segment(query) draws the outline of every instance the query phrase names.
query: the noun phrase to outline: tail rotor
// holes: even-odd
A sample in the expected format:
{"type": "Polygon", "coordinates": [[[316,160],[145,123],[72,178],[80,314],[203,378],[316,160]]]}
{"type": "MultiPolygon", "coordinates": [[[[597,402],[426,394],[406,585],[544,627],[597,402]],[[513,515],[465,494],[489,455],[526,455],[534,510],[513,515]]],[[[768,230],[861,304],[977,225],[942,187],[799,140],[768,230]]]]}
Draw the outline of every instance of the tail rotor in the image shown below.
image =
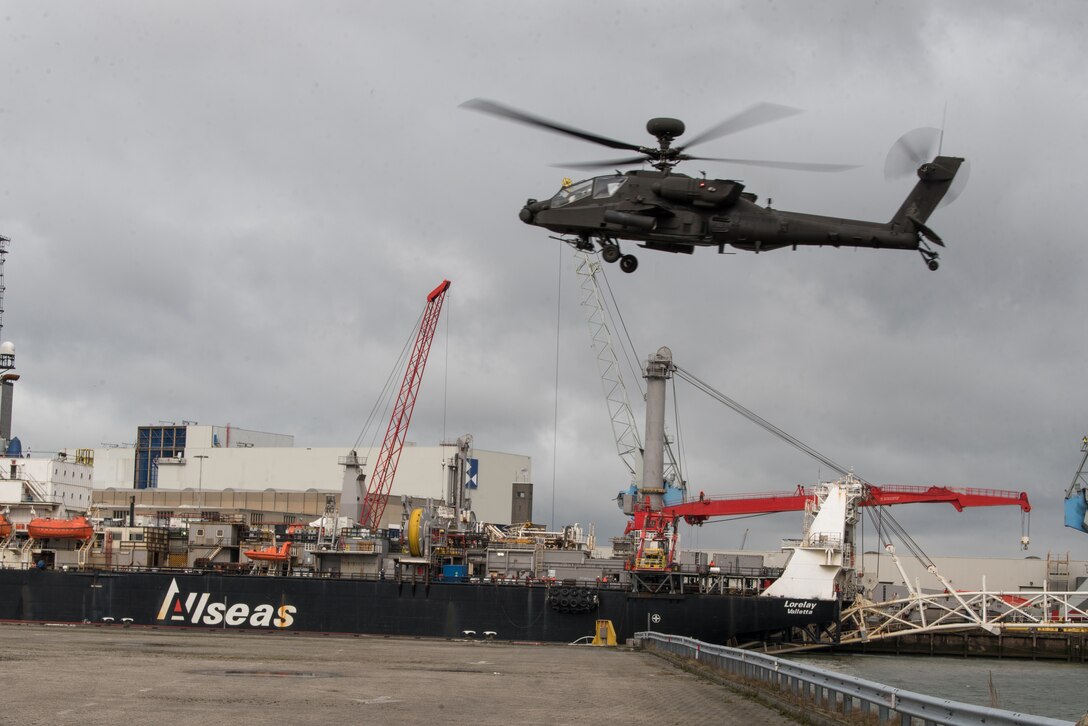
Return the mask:
{"type": "MultiPolygon", "coordinates": [[[[941,130],[931,127],[920,127],[904,134],[893,144],[886,157],[884,171],[885,179],[890,181],[907,177],[916,172],[918,168],[934,159],[940,152],[943,134],[941,130]]],[[[970,176],[970,164],[965,160],[960,167],[952,184],[939,203],[938,207],[946,206],[956,199],[965,188],[970,176]]]]}

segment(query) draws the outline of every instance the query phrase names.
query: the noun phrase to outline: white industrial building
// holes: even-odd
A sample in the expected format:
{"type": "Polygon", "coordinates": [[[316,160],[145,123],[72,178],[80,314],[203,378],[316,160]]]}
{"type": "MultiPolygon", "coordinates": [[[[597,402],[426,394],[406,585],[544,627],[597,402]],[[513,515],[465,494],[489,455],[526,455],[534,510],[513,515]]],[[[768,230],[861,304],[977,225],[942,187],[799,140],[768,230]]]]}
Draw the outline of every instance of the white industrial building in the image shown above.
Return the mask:
{"type": "MultiPolygon", "coordinates": [[[[140,427],[135,447],[98,448],[94,453],[94,489],[182,491],[191,492],[246,492],[334,492],[342,495],[341,515],[356,518],[361,504],[356,481],[360,473],[369,482],[379,455],[378,448],[362,448],[354,452],[342,447],[294,447],[294,436],[245,430],[234,427],[189,424],[140,427]],[[344,465],[353,461],[359,462],[358,470],[344,465]]],[[[465,491],[478,520],[502,524],[532,519],[531,459],[527,456],[469,448],[468,456],[476,462],[474,480],[466,482],[465,491]]],[[[407,445],[403,447],[390,494],[444,500],[447,496],[453,455],[458,451],[457,441],[434,446],[407,445]]],[[[385,524],[400,524],[400,509],[389,507],[385,524]]]]}
{"type": "Polygon", "coordinates": [[[48,517],[64,517],[87,512],[92,503],[93,464],[90,450],[81,449],[73,456],[63,454],[50,458],[4,458],[0,470],[0,504],[6,517],[15,525],[25,525],[33,516],[48,517]]]}

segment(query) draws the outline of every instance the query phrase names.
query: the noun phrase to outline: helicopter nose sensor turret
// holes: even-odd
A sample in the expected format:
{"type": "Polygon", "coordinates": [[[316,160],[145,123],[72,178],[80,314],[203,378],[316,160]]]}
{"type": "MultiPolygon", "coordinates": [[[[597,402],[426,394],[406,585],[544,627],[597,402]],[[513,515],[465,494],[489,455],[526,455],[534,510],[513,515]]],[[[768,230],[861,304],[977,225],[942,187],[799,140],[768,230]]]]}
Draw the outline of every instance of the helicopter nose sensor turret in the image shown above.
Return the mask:
{"type": "Polygon", "coordinates": [[[535,218],[537,213],[549,208],[549,201],[540,201],[530,198],[519,212],[519,219],[526,224],[533,224],[535,218]]]}

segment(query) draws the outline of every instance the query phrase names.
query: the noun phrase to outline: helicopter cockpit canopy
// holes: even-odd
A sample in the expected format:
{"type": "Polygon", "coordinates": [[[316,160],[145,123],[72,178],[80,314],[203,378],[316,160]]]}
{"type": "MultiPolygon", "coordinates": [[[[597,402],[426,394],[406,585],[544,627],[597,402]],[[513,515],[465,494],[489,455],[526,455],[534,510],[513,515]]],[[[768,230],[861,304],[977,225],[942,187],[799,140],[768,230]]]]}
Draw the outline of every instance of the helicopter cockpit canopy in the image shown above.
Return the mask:
{"type": "Polygon", "coordinates": [[[628,179],[622,175],[609,175],[586,180],[565,186],[550,200],[550,209],[556,209],[592,195],[593,199],[605,199],[614,196],[628,179]]]}

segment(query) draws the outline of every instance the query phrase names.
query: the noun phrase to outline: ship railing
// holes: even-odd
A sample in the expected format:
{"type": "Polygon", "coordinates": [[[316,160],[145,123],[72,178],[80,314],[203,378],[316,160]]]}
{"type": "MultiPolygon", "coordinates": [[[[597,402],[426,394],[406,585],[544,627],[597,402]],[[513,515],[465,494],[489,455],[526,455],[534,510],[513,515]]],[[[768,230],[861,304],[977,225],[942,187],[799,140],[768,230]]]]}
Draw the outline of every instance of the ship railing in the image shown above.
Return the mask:
{"type": "Polygon", "coordinates": [[[353,452],[346,456],[338,457],[338,465],[345,466],[365,466],[367,463],[367,456],[359,456],[357,453],[353,452]]]}
{"type": "Polygon", "coordinates": [[[811,535],[802,541],[802,546],[814,548],[825,548],[842,549],[843,543],[843,538],[841,535],[824,532],[820,532],[811,535]]]}
{"type": "Polygon", "coordinates": [[[754,566],[750,567],[746,566],[738,567],[713,565],[709,567],[707,574],[712,577],[716,577],[720,576],[725,577],[767,577],[776,578],[782,575],[783,568],[774,567],[754,566]]]}
{"type": "Polygon", "coordinates": [[[733,573],[712,574],[705,577],[699,578],[699,590],[703,592],[725,594],[745,594],[758,595],[764,590],[767,584],[781,576],[781,569],[762,568],[745,574],[733,573]]]}
{"type": "Polygon", "coordinates": [[[538,544],[533,541],[522,540],[522,541],[508,539],[502,541],[489,543],[487,547],[487,551],[502,551],[506,550],[529,551],[534,551],[538,548],[538,544]]]}
{"type": "Polygon", "coordinates": [[[649,651],[696,662],[700,666],[725,676],[729,680],[739,681],[787,697],[791,702],[801,701],[803,708],[817,708],[866,722],[874,716],[881,725],[893,722],[908,724],[916,719],[928,724],[1007,726],[1026,724],[1048,726],[1069,725],[1067,721],[954,701],[915,692],[777,657],[736,648],[712,644],[685,637],[645,631],[635,633],[636,642],[649,651]]]}
{"type": "MultiPolygon", "coordinates": [[[[597,590],[631,591],[631,582],[611,579],[607,573],[603,578],[581,573],[578,577],[517,576],[511,575],[492,578],[488,576],[477,576],[452,579],[437,575],[430,578],[430,582],[447,582],[456,585],[490,585],[497,587],[575,587],[597,590]]],[[[252,563],[230,563],[196,562],[192,565],[111,565],[92,562],[85,567],[85,571],[102,571],[106,573],[159,573],[183,575],[213,573],[228,576],[249,575],[252,563]]],[[[394,580],[395,576],[391,573],[342,573],[338,571],[325,571],[294,567],[288,574],[275,576],[302,578],[369,581],[394,580]]],[[[8,567],[24,569],[35,566],[34,560],[26,557],[22,563],[13,563],[8,567]]],[[[683,580],[697,580],[697,576],[681,575],[677,573],[672,575],[683,580]]]]}
{"type": "MultiPolygon", "coordinates": [[[[591,577],[561,578],[536,576],[532,577],[498,576],[494,578],[487,576],[477,576],[452,579],[432,574],[429,582],[459,584],[486,584],[503,587],[523,587],[575,586],[589,589],[627,591],[631,589],[629,583],[591,577]]],[[[194,574],[212,572],[230,576],[249,574],[252,563],[205,562],[191,565],[163,565],[159,566],[119,564],[111,565],[89,563],[84,570],[117,573],[157,573],[194,574]]],[[[393,573],[347,573],[336,571],[320,571],[296,567],[283,577],[370,581],[396,580],[393,573]]],[[[31,559],[18,563],[13,563],[8,567],[25,569],[36,566],[31,559]]]]}

